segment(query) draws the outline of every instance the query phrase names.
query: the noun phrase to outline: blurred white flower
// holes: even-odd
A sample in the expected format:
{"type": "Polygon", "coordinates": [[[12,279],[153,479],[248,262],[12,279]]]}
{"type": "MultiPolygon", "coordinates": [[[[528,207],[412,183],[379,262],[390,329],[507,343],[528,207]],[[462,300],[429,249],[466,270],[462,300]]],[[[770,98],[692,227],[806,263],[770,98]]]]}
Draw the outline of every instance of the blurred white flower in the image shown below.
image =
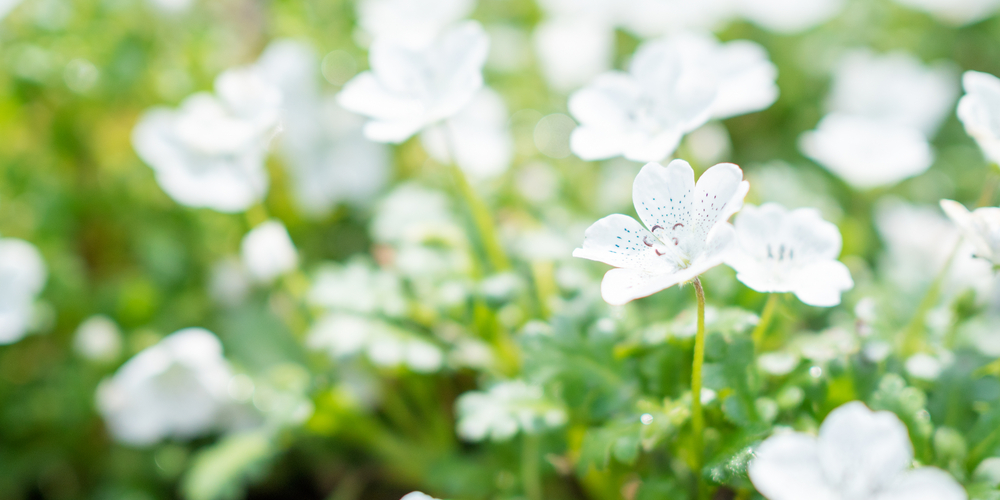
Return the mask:
{"type": "Polygon", "coordinates": [[[395,243],[420,240],[422,234],[428,232],[435,227],[455,225],[454,217],[450,210],[448,197],[442,192],[425,188],[412,183],[406,183],[398,186],[378,204],[370,226],[370,232],[376,241],[384,243],[395,243]]]}
{"type": "Polygon", "coordinates": [[[584,160],[599,160],[621,155],[633,161],[659,161],[673,153],[684,135],[702,125],[711,117],[717,92],[713,78],[705,69],[687,64],[684,56],[679,47],[669,44],[655,43],[645,45],[638,50],[631,63],[629,73],[614,71],[601,74],[588,86],[576,92],[570,97],[568,105],[572,115],[580,124],[573,132],[571,138],[571,151],[584,160]]]}
{"type": "Polygon", "coordinates": [[[793,346],[804,358],[816,363],[826,363],[836,359],[850,356],[859,351],[859,341],[857,335],[853,332],[843,328],[834,327],[829,328],[818,334],[806,333],[799,335],[794,339],[793,346]]]}
{"type": "Polygon", "coordinates": [[[651,38],[691,30],[701,30],[714,31],[732,16],[731,0],[702,0],[695,2],[687,0],[631,0],[627,2],[618,2],[620,24],[625,29],[643,38],[651,38]]]}
{"type": "Polygon", "coordinates": [[[992,16],[1000,9],[1000,0],[896,0],[897,3],[925,12],[948,24],[959,26],[976,22],[992,16]]]}
{"type": "Polygon", "coordinates": [[[966,71],[963,76],[962,82],[966,94],[960,99],[957,110],[957,115],[962,122],[967,133],[975,139],[988,161],[1000,164],[1000,79],[990,74],[972,71],[966,71]]]}
{"type": "MultiPolygon", "coordinates": [[[[888,199],[877,204],[875,211],[875,226],[884,243],[885,253],[881,258],[879,268],[897,290],[905,291],[923,291],[944,266],[960,234],[954,223],[950,222],[937,207],[912,205],[898,200],[888,199]]],[[[994,296],[998,283],[995,273],[990,272],[991,265],[985,260],[973,257],[975,250],[971,243],[963,242],[949,269],[944,285],[943,293],[948,296],[961,292],[970,287],[975,289],[979,298],[994,296]]]]}
{"type": "Polygon", "coordinates": [[[312,326],[307,335],[307,345],[312,349],[326,351],[333,359],[343,359],[363,352],[374,365],[386,367],[405,365],[415,372],[426,373],[438,371],[444,365],[444,355],[439,347],[417,335],[382,321],[344,313],[330,313],[323,317],[312,326]]]}
{"type": "Polygon", "coordinates": [[[295,269],[298,264],[298,256],[297,251],[284,225],[279,220],[271,219],[260,224],[249,231],[243,238],[241,244],[241,256],[243,264],[251,276],[259,282],[270,282],[279,276],[295,269]]]}
{"type": "Polygon", "coordinates": [[[804,132],[800,138],[799,146],[804,155],[812,159],[854,187],[860,189],[869,189],[893,184],[926,171],[933,162],[934,154],[926,137],[918,129],[893,125],[868,118],[836,113],[831,113],[822,119],[815,130],[804,132]]]}
{"type": "Polygon", "coordinates": [[[26,241],[13,238],[2,238],[0,242],[0,345],[13,343],[21,339],[31,329],[34,312],[35,301],[44,286],[47,276],[46,265],[41,255],[34,245],[26,241]]]}
{"type": "Polygon", "coordinates": [[[725,118],[765,109],[775,102],[778,96],[778,88],[776,84],[777,68],[768,58],[766,50],[757,43],[746,40],[737,40],[721,44],[712,34],[705,32],[687,32],[643,44],[638,51],[649,50],[664,53],[675,51],[680,55],[684,68],[695,68],[709,77],[716,88],[711,114],[712,118],[725,118]]]}
{"type": "Polygon", "coordinates": [[[894,414],[885,411],[873,412],[860,402],[850,402],[832,411],[820,427],[818,437],[798,432],[778,433],[765,440],[757,449],[748,469],[749,476],[756,489],[768,500],[799,500],[807,498],[829,500],[966,500],[967,494],[948,473],[932,467],[909,468],[913,458],[913,452],[906,426],[894,414]]]}
{"type": "Polygon", "coordinates": [[[451,152],[455,155],[454,161],[466,174],[475,179],[493,178],[507,171],[513,158],[513,137],[507,126],[509,115],[506,105],[500,95],[491,89],[483,87],[467,106],[439,126],[425,129],[421,136],[421,142],[429,154],[438,162],[451,163],[451,152]]]}
{"type": "Polygon", "coordinates": [[[541,388],[518,380],[497,383],[486,391],[473,391],[462,394],[456,401],[457,431],[459,436],[468,441],[481,441],[487,439],[498,441],[508,440],[520,431],[531,434],[563,425],[567,419],[566,411],[561,405],[546,398],[541,388]]]}
{"type": "Polygon", "coordinates": [[[598,0],[596,6],[594,2],[581,2],[575,12],[567,13],[557,10],[551,14],[536,27],[533,36],[534,47],[538,57],[539,68],[549,85],[556,90],[563,92],[576,89],[585,84],[599,74],[611,68],[614,52],[615,32],[608,10],[602,5],[609,3],[598,0]]]}
{"type": "Polygon", "coordinates": [[[195,0],[149,0],[152,5],[160,11],[166,13],[170,14],[182,12],[188,10],[193,4],[195,0]]]}
{"type": "Polygon", "coordinates": [[[407,311],[407,305],[399,278],[390,272],[376,268],[367,260],[355,259],[342,266],[337,264],[327,264],[318,271],[308,295],[309,303],[328,309],[348,311],[363,314],[383,314],[390,317],[402,316],[407,311]]]}
{"type": "Polygon", "coordinates": [[[943,364],[938,358],[926,353],[918,353],[908,358],[905,363],[905,369],[910,376],[920,379],[927,380],[934,380],[938,378],[944,368],[943,364]]]}
{"type": "Polygon", "coordinates": [[[821,120],[816,130],[804,133],[800,140],[800,149],[807,155],[860,190],[894,184],[906,178],[922,173],[932,164],[934,155],[929,142],[950,110],[957,93],[956,79],[953,68],[945,64],[926,66],[913,56],[902,52],[878,55],[866,50],[857,50],[846,55],[837,68],[827,106],[831,113],[821,120]]]}
{"type": "Polygon", "coordinates": [[[684,160],[674,160],[666,167],[653,163],[645,165],[633,183],[633,200],[636,211],[647,228],[629,216],[615,214],[601,219],[587,229],[583,246],[573,252],[573,256],[603,262],[616,267],[605,274],[601,289],[604,300],[613,305],[619,305],[693,279],[709,269],[722,263],[734,244],[735,234],[733,227],[726,221],[741,207],[750,185],[742,179],[742,172],[738,166],[731,164],[718,164],[706,170],[696,184],[693,169],[684,160]]]}
{"type": "Polygon", "coordinates": [[[144,350],[122,365],[113,377],[102,382],[97,391],[97,405],[115,439],[131,445],[149,445],[168,437],[186,439],[206,434],[219,426],[221,413],[228,402],[227,390],[231,377],[230,369],[222,354],[222,345],[212,332],[199,328],[187,328],[168,336],[155,345],[144,350]]]}
{"type": "Polygon", "coordinates": [[[400,500],[440,500],[418,491],[414,491],[403,496],[400,500]]]}
{"type": "Polygon", "coordinates": [[[476,21],[467,21],[447,30],[432,44],[420,50],[409,49],[390,40],[379,39],[374,41],[369,51],[370,71],[363,72],[345,84],[337,99],[344,108],[371,118],[364,126],[364,135],[373,141],[398,143],[402,142],[425,127],[455,115],[470,101],[483,85],[482,69],[488,53],[489,39],[482,27],[476,21]]]}
{"type": "Polygon", "coordinates": [[[360,0],[356,7],[359,26],[374,40],[390,40],[408,48],[418,49],[429,45],[448,26],[468,16],[475,7],[475,0],[360,0]]]}
{"type": "Polygon", "coordinates": [[[15,8],[21,4],[23,0],[0,0],[0,21],[4,18],[15,8]]]}
{"type": "Polygon", "coordinates": [[[73,348],[78,355],[88,360],[100,363],[106,363],[116,360],[122,351],[122,336],[117,324],[107,316],[101,315],[96,315],[88,318],[79,325],[74,335],[73,348]]]}
{"type": "Polygon", "coordinates": [[[252,283],[247,271],[238,258],[230,257],[219,261],[213,264],[209,277],[208,290],[209,296],[218,303],[231,307],[241,304],[249,294],[252,283]]]}
{"type": "Polygon", "coordinates": [[[839,14],[845,5],[845,0],[735,0],[734,7],[737,12],[748,20],[770,31],[782,34],[792,34],[804,31],[824,23],[839,14]]]}
{"type": "Polygon", "coordinates": [[[280,40],[270,43],[255,65],[283,94],[282,124],[284,131],[278,144],[280,154],[291,177],[296,201],[300,209],[308,215],[317,216],[327,213],[339,203],[344,201],[365,205],[385,185],[390,173],[388,152],[385,146],[366,139],[362,132],[364,120],[340,107],[332,95],[322,95],[319,89],[319,60],[314,50],[307,44],[292,40],[280,40]]]}
{"type": "Polygon", "coordinates": [[[939,202],[945,213],[958,227],[962,234],[975,247],[975,256],[987,260],[995,267],[1000,265],[1000,207],[984,207],[978,208],[971,212],[963,205],[952,200],[945,199],[939,202]]]}
{"type": "Polygon", "coordinates": [[[725,263],[737,270],[737,279],[758,292],[792,292],[803,302],[810,305],[825,307],[837,305],[841,300],[841,293],[854,287],[850,272],[844,264],[836,260],[840,254],[842,243],[840,232],[835,225],[823,219],[816,209],[802,208],[790,211],[776,203],[768,203],[758,207],[745,205],[734,221],[737,243],[725,263]]]}
{"type": "Polygon", "coordinates": [[[280,91],[268,84],[254,68],[237,68],[223,73],[215,80],[216,94],[198,93],[188,98],[175,110],[159,107],[146,111],[133,130],[132,142],[137,154],[153,168],[160,187],[178,203],[193,207],[205,207],[224,212],[237,212],[247,209],[263,197],[268,187],[268,178],[264,163],[268,143],[276,128],[281,101],[280,91]]]}

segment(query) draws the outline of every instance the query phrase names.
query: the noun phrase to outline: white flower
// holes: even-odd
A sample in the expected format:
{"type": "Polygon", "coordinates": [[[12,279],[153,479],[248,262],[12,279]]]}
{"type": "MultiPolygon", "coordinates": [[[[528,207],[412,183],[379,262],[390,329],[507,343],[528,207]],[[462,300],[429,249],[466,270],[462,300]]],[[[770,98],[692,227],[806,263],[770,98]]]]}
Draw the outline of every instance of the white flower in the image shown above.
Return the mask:
{"type": "Polygon", "coordinates": [[[957,91],[953,69],[946,65],[925,66],[913,56],[901,52],[877,55],[865,50],[858,50],[848,54],[838,66],[828,104],[831,113],[821,120],[816,130],[804,133],[800,139],[800,149],[807,155],[860,190],[890,185],[923,172],[932,164],[934,156],[929,142],[950,109],[957,91]]]}
{"type": "Polygon", "coordinates": [[[4,18],[15,8],[21,4],[23,0],[0,0],[0,21],[4,18]]]}
{"type": "Polygon", "coordinates": [[[230,369],[222,355],[222,345],[212,333],[200,328],[187,328],[168,336],[155,345],[144,350],[125,363],[112,377],[102,382],[97,393],[98,408],[104,417],[111,433],[118,441],[134,445],[149,445],[169,437],[186,439],[205,434],[217,428],[222,410],[227,403],[227,388],[231,378],[230,369]]]}
{"type": "Polygon", "coordinates": [[[573,256],[604,262],[617,268],[607,272],[602,283],[602,296],[610,304],[619,305],[693,279],[714,266],[721,264],[732,247],[735,235],[733,228],[726,220],[741,207],[750,185],[742,179],[742,172],[738,166],[731,164],[719,164],[706,170],[696,184],[692,168],[684,160],[674,160],[666,167],[653,163],[645,165],[636,177],[633,186],[633,200],[635,208],[646,228],[629,216],[615,214],[601,219],[587,229],[583,246],[574,251],[573,256]]]}
{"type": "Polygon", "coordinates": [[[447,30],[432,45],[420,50],[410,50],[390,40],[374,40],[369,52],[371,70],[361,73],[347,83],[338,95],[338,101],[344,108],[371,118],[364,128],[365,136],[374,141],[400,143],[425,127],[455,115],[469,102],[483,85],[482,69],[488,52],[489,41],[486,33],[477,22],[467,21],[447,30]]]}
{"type": "Polygon", "coordinates": [[[487,391],[473,391],[462,394],[456,401],[457,423],[457,432],[461,438],[471,441],[481,441],[488,438],[497,441],[508,440],[520,430],[526,433],[537,433],[546,428],[553,428],[563,425],[567,419],[566,410],[560,405],[545,398],[542,388],[517,380],[496,384],[487,391]]]}
{"type": "Polygon", "coordinates": [[[444,362],[444,355],[439,347],[417,335],[381,321],[344,313],[329,313],[314,324],[307,335],[307,345],[312,349],[326,351],[331,358],[338,359],[349,357],[362,352],[376,365],[386,367],[405,365],[415,372],[428,373],[439,371],[444,362]]]}
{"type": "Polygon", "coordinates": [[[844,6],[844,0],[736,0],[735,9],[744,17],[750,21],[768,30],[779,33],[786,34],[798,33],[822,24],[840,13],[844,6]]]}
{"type": "Polygon", "coordinates": [[[373,39],[391,40],[409,48],[422,48],[432,42],[444,28],[469,15],[475,6],[475,0],[360,0],[357,5],[358,24],[373,39]]]}
{"type": "Polygon", "coordinates": [[[269,282],[281,275],[295,269],[298,264],[298,255],[295,247],[285,227],[280,221],[272,219],[259,224],[245,235],[241,243],[241,256],[243,264],[252,277],[261,282],[269,282]]]}
{"type": "Polygon", "coordinates": [[[987,18],[995,14],[1000,7],[1000,0],[895,0],[900,4],[929,13],[943,22],[953,25],[963,25],[973,23],[987,18]]]}
{"type": "Polygon", "coordinates": [[[960,99],[957,110],[958,117],[962,122],[967,133],[974,138],[988,160],[994,163],[1000,163],[1000,79],[990,74],[972,71],[967,71],[963,76],[962,82],[966,94],[960,99]]]}
{"type": "Polygon", "coordinates": [[[266,83],[254,69],[242,68],[223,73],[216,81],[217,96],[206,93],[198,93],[186,99],[177,110],[155,107],[144,114],[133,131],[132,142],[137,154],[154,169],[157,181],[165,192],[180,204],[193,207],[205,207],[224,212],[237,212],[247,209],[263,197],[268,187],[268,178],[264,163],[267,145],[276,126],[281,98],[279,91],[266,83]]]}
{"type": "Polygon", "coordinates": [[[768,500],[964,500],[968,497],[961,486],[947,473],[932,467],[909,468],[914,456],[906,426],[892,412],[873,412],[860,402],[852,402],[839,407],[829,414],[820,428],[818,437],[796,432],[777,434],[762,442],[749,466],[749,476],[756,489],[768,500]]]}
{"type": "Polygon", "coordinates": [[[534,47],[539,59],[538,64],[543,76],[551,87],[559,91],[569,91],[580,87],[602,72],[610,69],[614,55],[615,34],[614,28],[616,5],[612,0],[543,0],[539,2],[547,16],[535,29],[533,36],[534,47]]]}
{"type": "Polygon", "coordinates": [[[122,336],[117,324],[108,317],[101,315],[96,315],[88,318],[79,325],[74,336],[73,343],[74,351],[85,359],[102,363],[113,361],[120,355],[122,347],[122,336]]]}
{"type": "Polygon", "coordinates": [[[847,266],[837,260],[843,244],[838,227],[824,220],[816,209],[802,208],[790,211],[776,203],[768,203],[758,207],[745,205],[734,221],[737,245],[725,262],[737,271],[737,279],[758,292],[792,292],[803,302],[810,305],[827,307],[839,304],[842,292],[854,286],[847,266]]]}
{"type": "Polygon", "coordinates": [[[618,2],[620,23],[623,28],[643,38],[652,38],[691,29],[716,31],[731,15],[733,10],[729,0],[702,0],[695,2],[687,0],[631,0],[627,2],[618,2]]]}
{"type": "Polygon", "coordinates": [[[940,205],[948,217],[958,226],[964,237],[970,241],[975,249],[975,256],[987,260],[994,266],[1000,265],[1000,207],[986,207],[978,208],[971,212],[961,204],[952,200],[941,200],[940,205]]]}
{"type": "Polygon", "coordinates": [[[584,160],[599,160],[621,155],[633,161],[659,161],[671,154],[679,144],[683,135],[699,127],[710,118],[716,97],[716,87],[712,78],[704,69],[685,64],[685,57],[678,47],[668,44],[655,43],[643,46],[635,55],[630,65],[629,73],[614,71],[600,75],[588,86],[576,92],[570,97],[568,105],[571,113],[580,124],[571,134],[571,151],[584,160]]]}
{"type": "Polygon", "coordinates": [[[291,40],[280,40],[271,43],[260,57],[256,65],[282,92],[284,103],[282,117],[283,132],[278,144],[279,152],[290,175],[297,205],[306,215],[319,216],[327,213],[342,201],[365,205],[385,184],[391,172],[387,148],[364,137],[362,129],[365,120],[337,105],[335,97],[321,94],[319,90],[319,60],[312,48],[304,43],[291,40]]]}
{"type": "Polygon", "coordinates": [[[41,255],[33,245],[23,240],[12,238],[2,238],[0,242],[0,345],[13,343],[24,337],[31,327],[34,311],[34,304],[45,283],[47,275],[46,265],[41,255]]]}
{"type": "Polygon", "coordinates": [[[398,186],[379,203],[371,222],[370,231],[375,240],[382,243],[392,243],[413,242],[421,240],[424,233],[431,232],[437,227],[453,227],[456,223],[450,209],[448,197],[442,192],[425,188],[415,184],[407,183],[398,186]]]}
{"type": "Polygon", "coordinates": [[[804,132],[800,138],[799,147],[804,154],[843,179],[855,188],[866,189],[891,185],[925,171],[933,164],[934,154],[926,137],[918,129],[897,126],[863,117],[833,113],[822,118],[815,130],[804,132]]]}
{"type": "Polygon", "coordinates": [[[725,118],[761,110],[770,106],[778,98],[778,88],[776,84],[777,68],[768,58],[768,54],[763,47],[753,41],[741,40],[721,43],[709,33],[688,32],[644,44],[639,50],[652,50],[656,47],[665,52],[676,50],[681,56],[684,66],[696,68],[709,76],[717,87],[711,113],[712,118],[725,118]]]}
{"type": "Polygon", "coordinates": [[[353,260],[342,266],[330,263],[318,271],[308,295],[309,302],[320,307],[349,311],[364,314],[383,314],[390,317],[400,317],[407,311],[407,304],[403,295],[402,284],[397,276],[389,272],[375,268],[366,260],[353,260]]]}
{"type": "Polygon", "coordinates": [[[957,74],[949,63],[926,65],[912,55],[905,52],[893,52],[885,54],[876,54],[866,49],[847,52],[836,68],[827,105],[830,111],[865,117],[885,123],[914,128],[931,138],[951,111],[958,93],[957,74]]]}
{"type": "Polygon", "coordinates": [[[454,161],[469,176],[476,179],[493,178],[507,171],[513,158],[513,137],[507,126],[509,116],[506,105],[500,95],[488,88],[482,88],[470,103],[457,114],[439,126],[426,129],[421,136],[421,141],[428,153],[438,161],[448,163],[452,161],[450,153],[454,152],[454,161]]]}
{"type": "Polygon", "coordinates": [[[208,286],[208,294],[212,299],[221,304],[231,307],[239,306],[247,297],[251,289],[252,281],[246,269],[237,257],[229,257],[214,263],[210,271],[208,286]]]}
{"type": "Polygon", "coordinates": [[[440,500],[418,491],[414,491],[403,496],[400,500],[440,500]]]}

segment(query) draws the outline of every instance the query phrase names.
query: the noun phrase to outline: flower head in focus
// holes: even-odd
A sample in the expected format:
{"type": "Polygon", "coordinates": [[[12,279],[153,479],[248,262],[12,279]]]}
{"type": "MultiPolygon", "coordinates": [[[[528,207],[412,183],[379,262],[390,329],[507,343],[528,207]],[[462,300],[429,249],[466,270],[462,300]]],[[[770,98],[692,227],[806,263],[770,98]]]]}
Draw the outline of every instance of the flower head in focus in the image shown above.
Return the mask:
{"type": "Polygon", "coordinates": [[[946,199],[939,202],[945,213],[958,227],[964,237],[970,241],[975,249],[975,256],[987,260],[996,268],[1000,263],[1000,207],[986,207],[978,208],[971,212],[958,202],[946,199]]]}
{"type": "Polygon", "coordinates": [[[830,112],[814,130],[806,132],[801,136],[799,145],[804,154],[857,188],[864,189],[890,185],[923,172],[932,164],[934,155],[929,142],[950,110],[957,92],[953,69],[947,65],[926,66],[913,56],[901,52],[877,55],[864,49],[847,54],[837,68],[827,106],[830,112]]]}
{"type": "Polygon", "coordinates": [[[222,354],[222,345],[212,332],[199,328],[186,328],[166,337],[158,343],[142,351],[127,362],[110,378],[100,384],[97,394],[97,405],[115,439],[133,445],[149,445],[169,437],[187,439],[208,433],[218,427],[223,410],[229,404],[227,389],[232,373],[222,354]]]}
{"type": "Polygon", "coordinates": [[[958,103],[957,113],[964,126],[967,133],[974,138],[988,160],[994,163],[1000,164],[1000,79],[990,74],[973,71],[966,71],[962,80],[965,94],[958,103]]]}
{"type": "Polygon", "coordinates": [[[553,428],[563,425],[567,419],[566,411],[563,406],[546,398],[541,388],[519,380],[497,383],[486,391],[473,391],[462,394],[456,401],[457,423],[457,433],[464,439],[471,441],[481,441],[488,438],[498,442],[508,440],[520,431],[527,433],[537,433],[546,428],[553,428]]]}
{"type": "Polygon", "coordinates": [[[263,197],[268,187],[268,177],[264,164],[268,143],[276,130],[282,95],[253,68],[237,68],[223,73],[215,80],[216,94],[198,93],[187,98],[178,109],[154,108],[144,114],[133,130],[132,143],[137,153],[154,171],[161,188],[178,203],[193,207],[206,207],[222,212],[237,212],[247,209],[263,197]]]}
{"type": "Polygon", "coordinates": [[[709,269],[722,263],[733,246],[735,235],[733,227],[727,221],[742,205],[749,188],[738,165],[724,163],[707,169],[695,184],[693,169],[684,160],[674,160],[666,168],[654,162],[645,165],[636,177],[633,186],[633,200],[637,213],[646,227],[631,217],[615,214],[601,219],[587,229],[583,246],[573,252],[573,256],[603,262],[616,267],[605,274],[601,289],[604,300],[613,305],[619,305],[693,279],[709,269]]]}
{"type": "Polygon", "coordinates": [[[245,235],[241,243],[241,255],[244,266],[253,278],[261,282],[270,282],[279,276],[295,269],[298,265],[298,253],[285,227],[280,221],[272,219],[264,222],[255,227],[245,235]]]}
{"type": "Polygon", "coordinates": [[[404,141],[425,127],[453,116],[469,103],[483,85],[482,69],[485,63],[490,40],[483,28],[476,21],[466,21],[446,30],[430,46],[417,50],[408,48],[388,39],[378,39],[373,42],[369,52],[371,70],[361,73],[345,84],[338,96],[338,101],[345,109],[371,118],[364,128],[365,136],[374,141],[397,143],[404,141]]]}
{"type": "Polygon", "coordinates": [[[571,151],[584,160],[597,160],[620,156],[636,161],[661,161],[675,150],[684,135],[705,123],[711,116],[716,94],[716,88],[710,74],[702,69],[688,65],[678,47],[667,44],[644,45],[638,50],[631,63],[629,73],[614,71],[601,74],[588,86],[574,93],[569,100],[569,111],[580,124],[571,134],[571,151]]]}
{"type": "Polygon", "coordinates": [[[26,241],[13,238],[2,238],[0,242],[0,345],[13,343],[21,339],[31,329],[35,302],[45,283],[47,275],[45,262],[35,246],[26,241]]]}
{"type": "Polygon", "coordinates": [[[756,489],[768,500],[799,500],[806,499],[839,500],[965,500],[967,495],[960,485],[944,471],[931,467],[909,468],[913,458],[913,451],[906,426],[892,413],[885,411],[873,412],[860,402],[850,402],[832,411],[823,423],[817,436],[794,432],[774,434],[759,446],[749,466],[749,476],[756,489]]]}
{"type": "Polygon", "coordinates": [[[737,271],[737,279],[758,292],[792,292],[803,302],[810,305],[827,307],[839,304],[842,292],[854,287],[850,272],[844,264],[836,260],[840,253],[842,242],[840,233],[835,225],[822,219],[817,209],[801,208],[790,211],[776,203],[768,203],[758,207],[745,205],[734,221],[737,245],[725,262],[737,271]]]}

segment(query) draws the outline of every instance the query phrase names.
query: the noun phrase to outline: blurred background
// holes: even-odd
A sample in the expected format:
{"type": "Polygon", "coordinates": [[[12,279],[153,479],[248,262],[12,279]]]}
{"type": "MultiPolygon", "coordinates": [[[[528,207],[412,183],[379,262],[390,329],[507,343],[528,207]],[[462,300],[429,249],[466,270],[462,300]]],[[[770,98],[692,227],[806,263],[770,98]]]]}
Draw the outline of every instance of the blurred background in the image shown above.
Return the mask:
{"type": "MultiPolygon", "coordinates": [[[[997,204],[987,189],[996,175],[954,114],[964,69],[1000,74],[1000,2],[891,0],[690,2],[646,0],[627,6],[588,2],[501,0],[410,2],[413,12],[380,0],[0,0],[0,238],[28,241],[44,260],[44,285],[31,298],[27,321],[0,346],[0,499],[395,499],[416,488],[449,498],[524,498],[522,467],[533,458],[542,464],[546,498],[621,498],[636,471],[643,471],[642,498],[670,496],[678,466],[655,454],[636,460],[620,440],[614,453],[581,449],[591,430],[632,412],[641,401],[680,397],[689,368],[687,339],[663,350],[646,345],[652,324],[679,331],[692,302],[689,289],[668,291],[623,311],[599,300],[599,280],[606,267],[570,258],[588,224],[612,212],[632,213],[631,184],[642,163],[620,159],[588,163],[570,152],[569,137],[575,125],[566,98],[604,70],[624,68],[641,42],[685,30],[710,30],[720,41],[749,40],[761,45],[777,69],[778,99],[765,110],[709,123],[686,137],[677,153],[701,170],[721,160],[740,164],[752,186],[747,202],[816,207],[843,232],[843,256],[857,284],[838,309],[814,309],[786,300],[777,338],[842,326],[855,334],[859,316],[886,339],[908,321],[946,258],[956,233],[936,207],[940,198],[997,204]],[[332,96],[368,66],[367,49],[380,32],[431,30],[463,18],[478,20],[492,39],[484,79],[499,97],[499,161],[464,168],[471,187],[485,200],[512,263],[504,269],[490,262],[452,177],[418,137],[394,146],[370,143],[359,132],[361,119],[335,107],[332,96]],[[284,117],[265,154],[267,192],[247,209],[217,210],[175,201],[137,153],[136,125],[149,109],[174,109],[197,92],[211,92],[223,71],[259,63],[281,84],[287,102],[323,116],[284,117]],[[832,78],[847,56],[861,49],[871,54],[905,53],[919,67],[941,70],[945,109],[928,135],[935,157],[929,169],[882,185],[858,187],[804,154],[799,139],[831,110],[832,78]],[[136,401],[131,416],[116,416],[115,396],[99,396],[123,364],[175,331],[203,327],[219,339],[225,360],[219,392],[229,401],[206,429],[172,432],[114,430],[160,403],[136,401]],[[461,439],[455,435],[456,397],[506,378],[523,378],[546,388],[539,415],[552,429],[528,456],[520,439],[461,439]],[[241,250],[246,232],[269,220],[280,220],[294,245],[294,271],[258,279],[241,250]],[[365,347],[317,333],[324,311],[349,310],[324,328],[382,338],[365,347]],[[605,464],[586,473],[586,454],[591,453],[605,464]]],[[[980,366],[990,359],[994,281],[987,270],[957,266],[928,322],[944,339],[951,330],[980,366]]],[[[831,383],[806,406],[783,406],[778,421],[820,420],[834,404],[873,393],[884,372],[906,373],[901,359],[849,388],[835,381],[866,341],[817,361],[796,353],[798,370],[833,362],[831,383]]],[[[972,400],[994,401],[995,379],[972,388],[935,385],[936,376],[911,384],[932,395],[918,407],[968,430],[978,421],[972,400]],[[932,402],[949,388],[969,398],[968,404],[932,402]]],[[[760,312],[765,297],[738,284],[728,268],[716,268],[704,278],[711,303],[760,312]]],[[[0,277],[0,323],[14,314],[21,261],[12,260],[0,277]]],[[[741,329],[738,314],[726,308],[724,328],[741,329]]],[[[219,348],[210,338],[199,353],[219,348]]]]}

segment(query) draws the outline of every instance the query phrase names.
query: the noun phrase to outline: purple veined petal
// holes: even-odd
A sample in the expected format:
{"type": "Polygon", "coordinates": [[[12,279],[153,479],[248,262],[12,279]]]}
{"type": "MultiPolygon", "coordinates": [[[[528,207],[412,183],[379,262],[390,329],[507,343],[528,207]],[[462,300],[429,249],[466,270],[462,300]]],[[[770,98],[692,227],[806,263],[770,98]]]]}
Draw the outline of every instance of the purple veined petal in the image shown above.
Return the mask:
{"type": "Polygon", "coordinates": [[[583,246],[573,251],[573,256],[601,262],[620,268],[637,269],[650,273],[666,273],[676,269],[667,258],[665,245],[633,218],[620,214],[613,214],[597,221],[587,229],[583,246]]]}

